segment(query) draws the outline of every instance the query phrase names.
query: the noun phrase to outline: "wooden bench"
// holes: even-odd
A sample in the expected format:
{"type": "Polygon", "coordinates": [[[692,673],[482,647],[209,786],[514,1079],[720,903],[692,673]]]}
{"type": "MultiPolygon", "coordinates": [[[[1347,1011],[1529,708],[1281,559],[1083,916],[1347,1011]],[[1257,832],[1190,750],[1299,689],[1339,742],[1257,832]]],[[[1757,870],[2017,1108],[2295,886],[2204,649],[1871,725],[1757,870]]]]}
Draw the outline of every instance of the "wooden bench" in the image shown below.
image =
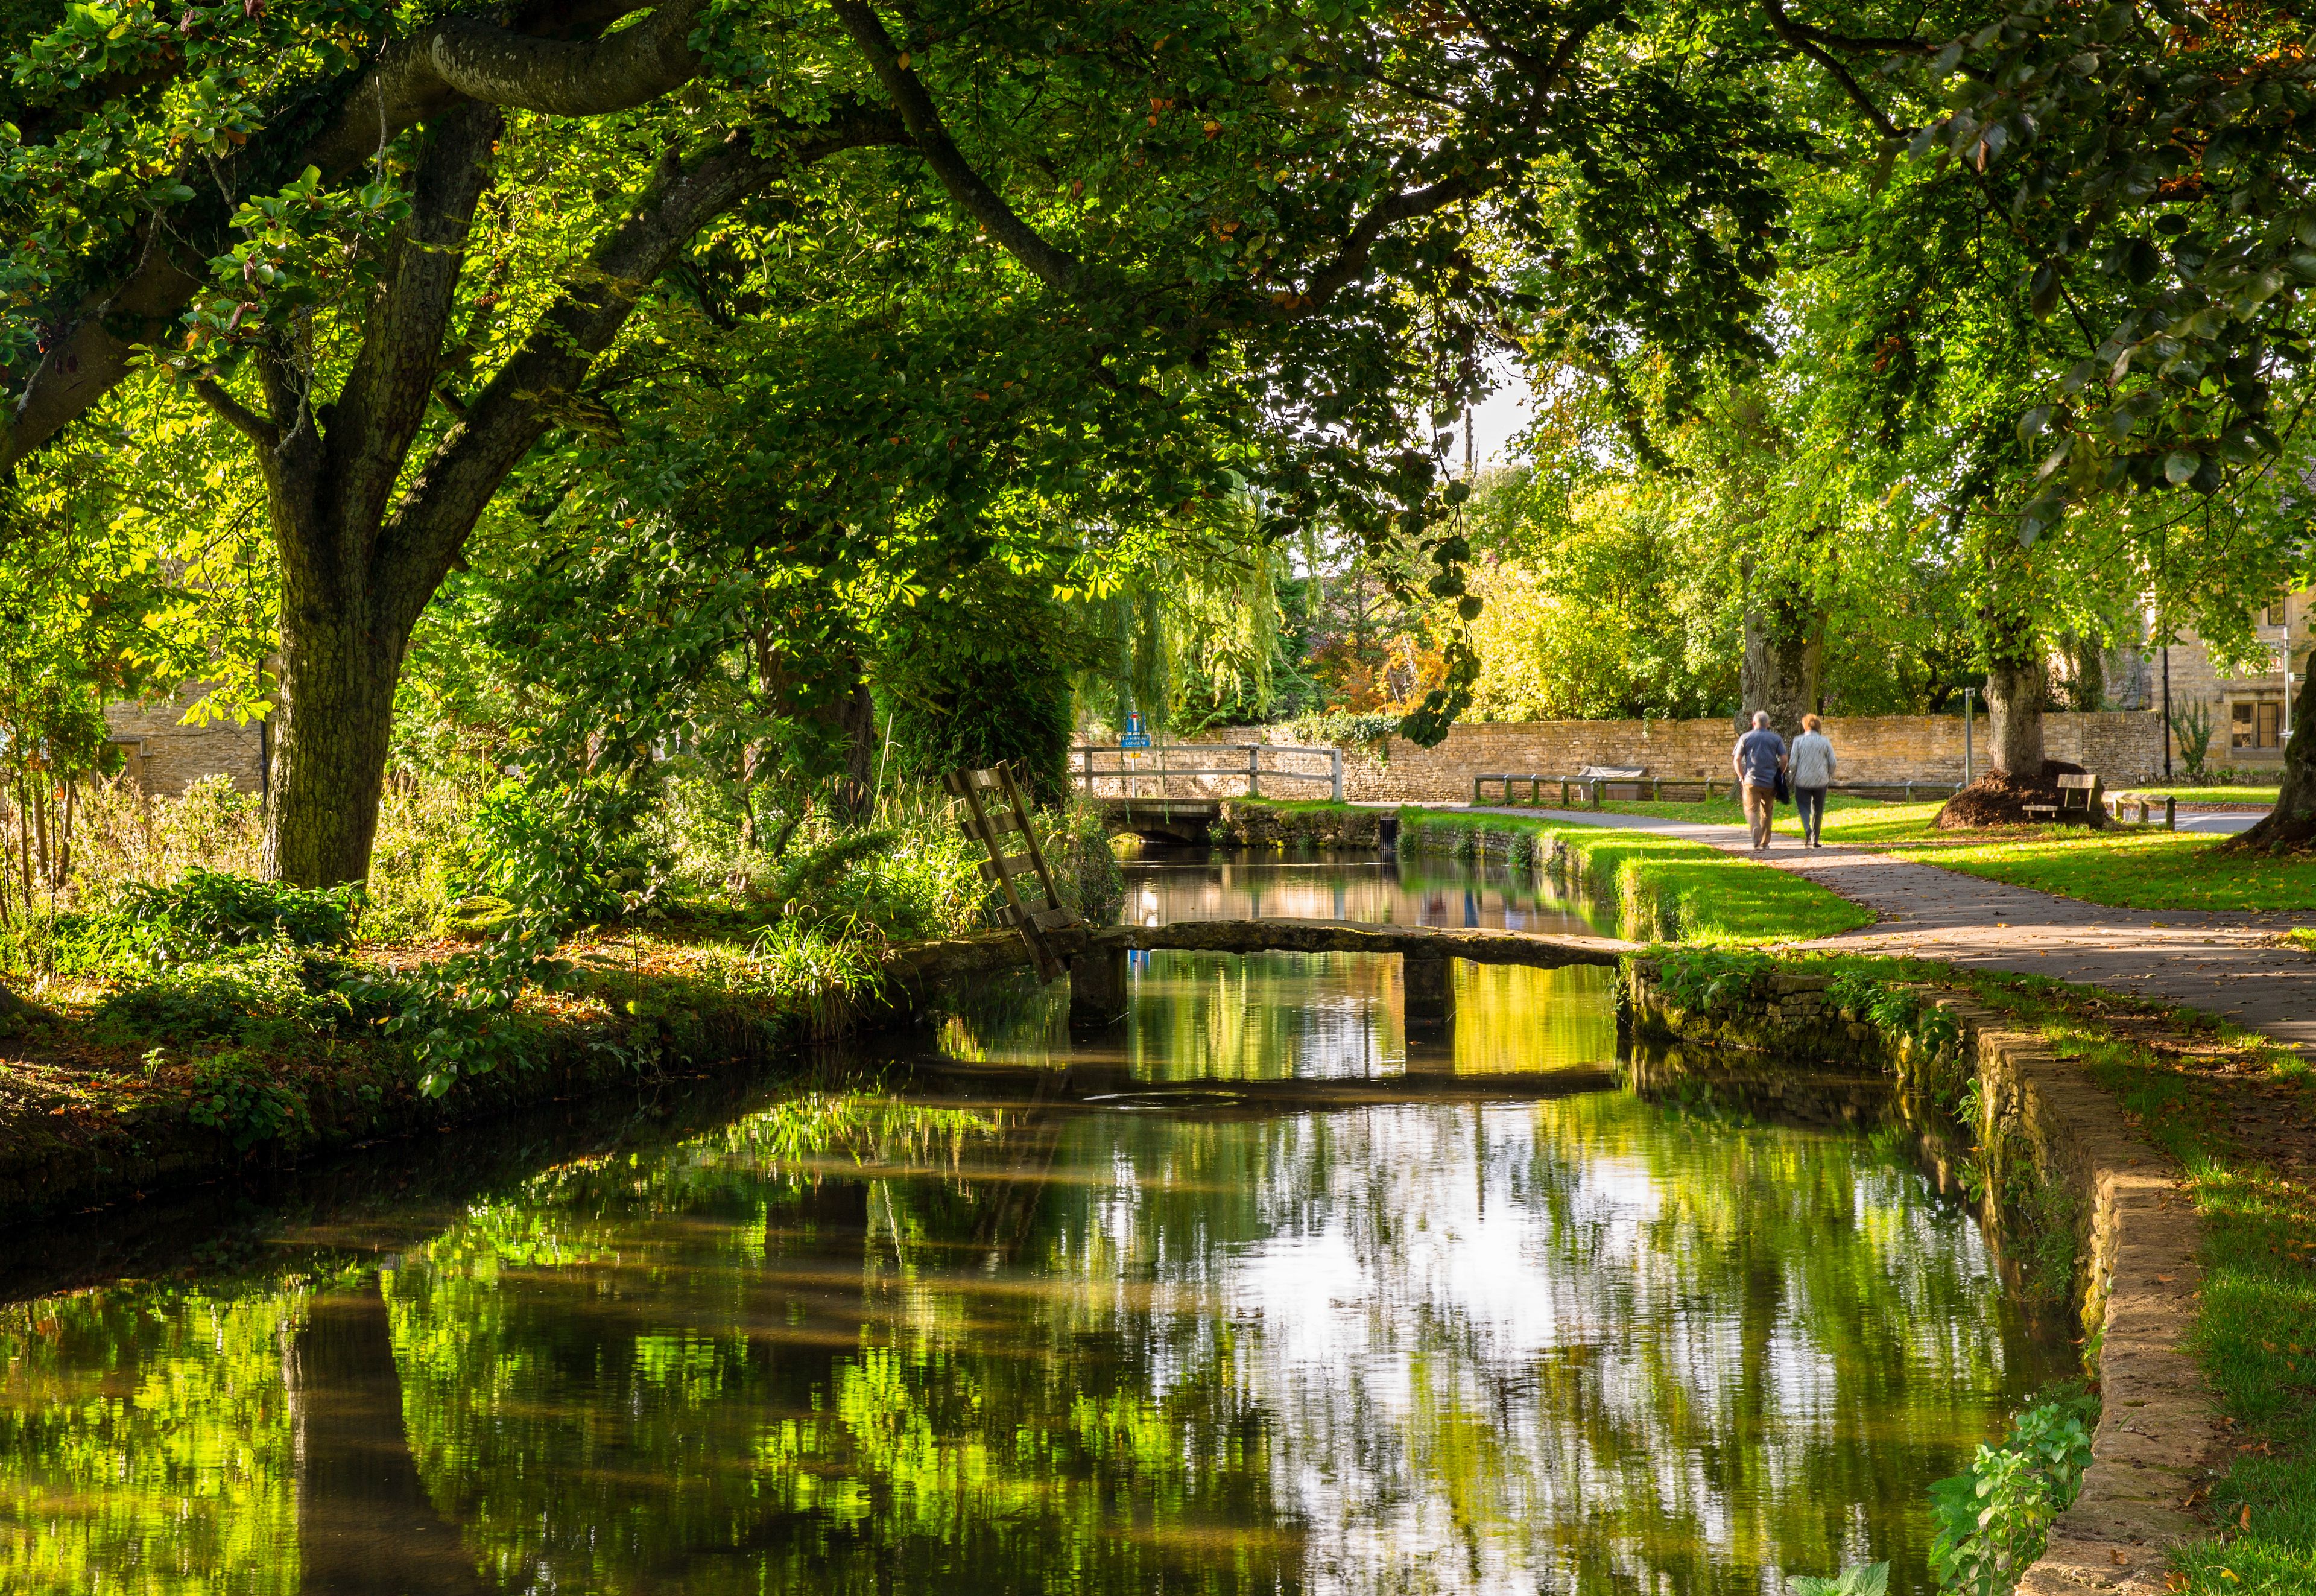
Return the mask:
{"type": "Polygon", "coordinates": [[[2058,802],[2054,805],[2021,805],[2028,817],[2046,816],[2058,823],[2089,823],[2100,808],[2100,778],[2095,773],[2061,774],[2056,780],[2058,802]]]}

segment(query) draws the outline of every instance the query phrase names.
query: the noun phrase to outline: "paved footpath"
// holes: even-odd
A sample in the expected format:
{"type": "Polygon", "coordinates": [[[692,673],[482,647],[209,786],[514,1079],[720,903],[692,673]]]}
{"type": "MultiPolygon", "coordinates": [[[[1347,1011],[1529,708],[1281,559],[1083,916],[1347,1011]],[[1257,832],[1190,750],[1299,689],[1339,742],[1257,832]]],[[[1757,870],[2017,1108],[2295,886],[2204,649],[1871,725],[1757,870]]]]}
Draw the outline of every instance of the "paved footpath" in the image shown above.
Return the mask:
{"type": "Polygon", "coordinates": [[[1655,832],[1705,843],[1806,877],[1877,914],[1876,925],[1799,946],[1849,952],[1916,956],[1970,966],[2045,976],[2214,1012],[2316,1057],[2316,957],[2276,940],[2285,930],[2316,926],[2316,914],[2295,913],[2232,914],[2124,909],[2095,905],[1846,846],[1808,850],[1781,834],[1768,852],[1753,856],[1743,827],[1606,813],[1489,808],[1474,810],[1655,832]]]}

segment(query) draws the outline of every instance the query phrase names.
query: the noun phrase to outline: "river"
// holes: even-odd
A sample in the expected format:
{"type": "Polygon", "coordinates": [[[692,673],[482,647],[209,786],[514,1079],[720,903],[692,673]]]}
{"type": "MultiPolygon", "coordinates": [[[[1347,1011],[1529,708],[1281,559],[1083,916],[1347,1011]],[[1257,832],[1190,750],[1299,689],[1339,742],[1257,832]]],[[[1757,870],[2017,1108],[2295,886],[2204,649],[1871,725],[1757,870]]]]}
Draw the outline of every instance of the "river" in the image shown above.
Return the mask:
{"type": "MultiPolygon", "coordinates": [[[[816,1088],[714,1086],[621,1120],[372,1155],[266,1198],[140,1217],[173,1266],[0,1307],[0,1590],[13,1592],[1769,1592],[1795,1574],[1887,1557],[1894,1592],[1928,1591],[1926,1491],[2070,1360],[2065,1344],[2029,1325],[1971,1216],[1937,1194],[1892,1134],[1762,1119],[1724,1096],[1642,1094],[1618,1082],[1610,974],[1460,966],[1451,1026],[1403,1024],[1395,958],[1137,955],[1129,1019],[1106,1035],[1070,1037],[1062,993],[993,985],[916,1043],[822,1063],[816,1088]],[[1118,1089],[1054,1102],[923,1089],[904,1066],[928,1051],[977,1065],[1114,1073],[1118,1089]],[[1296,1101],[1295,1081],[1393,1083],[1398,1101],[1296,1101]],[[1471,1076],[1520,1077],[1520,1096],[1475,1101],[1471,1076]]],[[[1122,913],[1137,921],[1260,914],[1551,930],[1590,930],[1584,912],[1534,878],[1457,861],[1251,860],[1192,853],[1137,862],[1122,913]]]]}

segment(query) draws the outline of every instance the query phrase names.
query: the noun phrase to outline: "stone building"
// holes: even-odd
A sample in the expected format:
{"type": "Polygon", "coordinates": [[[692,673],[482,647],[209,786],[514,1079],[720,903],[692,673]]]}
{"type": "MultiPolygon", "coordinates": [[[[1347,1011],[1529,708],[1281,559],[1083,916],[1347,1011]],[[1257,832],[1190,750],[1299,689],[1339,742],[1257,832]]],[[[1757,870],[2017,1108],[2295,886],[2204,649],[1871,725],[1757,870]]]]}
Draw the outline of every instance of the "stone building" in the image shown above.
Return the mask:
{"type": "Polygon", "coordinates": [[[2281,595],[2255,616],[2257,638],[2267,648],[2267,667],[2233,674],[2222,670],[2193,629],[2184,629],[2168,649],[2155,645],[2119,652],[2110,673],[2110,701],[2154,709],[2163,704],[2167,654],[2169,699],[2176,718],[2199,703],[2212,720],[2207,756],[2210,764],[2262,772],[2279,767],[2292,728],[2292,700],[2304,684],[2311,657],[2311,619],[2316,612],[2316,589],[2281,595]]]}
{"type": "Polygon", "coordinates": [[[188,682],[168,696],[112,703],[105,710],[109,741],[125,755],[125,773],[150,795],[180,797],[196,780],[223,774],[241,791],[254,793],[263,790],[264,763],[270,750],[270,729],[259,720],[238,726],[229,718],[203,725],[183,724],[185,709],[207,690],[207,683],[188,682]]]}

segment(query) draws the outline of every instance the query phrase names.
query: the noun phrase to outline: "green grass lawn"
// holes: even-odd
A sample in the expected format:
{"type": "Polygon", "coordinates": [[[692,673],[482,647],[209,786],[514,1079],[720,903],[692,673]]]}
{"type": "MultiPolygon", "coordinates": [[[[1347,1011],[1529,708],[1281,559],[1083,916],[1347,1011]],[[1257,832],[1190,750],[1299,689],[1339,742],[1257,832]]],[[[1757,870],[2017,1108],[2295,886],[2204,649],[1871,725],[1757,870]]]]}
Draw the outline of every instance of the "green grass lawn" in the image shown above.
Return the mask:
{"type": "Polygon", "coordinates": [[[1596,887],[1615,895],[1628,923],[1650,921],[1661,906],[1685,941],[1725,943],[1776,942],[1828,936],[1872,923],[1869,912],[1805,879],[1707,846],[1644,832],[1501,816],[1403,809],[1402,846],[1453,854],[1465,837],[1515,830],[1563,840],[1580,860],[1582,873],[1596,887]]]}
{"type": "Polygon", "coordinates": [[[2112,789],[2116,793],[2160,798],[2168,796],[2185,803],[2274,804],[2280,789],[2275,786],[2134,786],[2112,789]]]}
{"type": "MultiPolygon", "coordinates": [[[[2316,859],[2222,853],[2223,836],[2180,832],[2126,830],[2092,831],[2081,826],[2041,826],[1973,833],[1938,833],[1929,827],[1938,804],[1872,805],[1827,815],[1825,841],[1875,847],[1896,856],[2093,903],[2144,910],[2247,911],[2316,909],[2316,859]]],[[[1797,834],[1797,825],[1786,816],[1778,829],[1797,834]]]]}

